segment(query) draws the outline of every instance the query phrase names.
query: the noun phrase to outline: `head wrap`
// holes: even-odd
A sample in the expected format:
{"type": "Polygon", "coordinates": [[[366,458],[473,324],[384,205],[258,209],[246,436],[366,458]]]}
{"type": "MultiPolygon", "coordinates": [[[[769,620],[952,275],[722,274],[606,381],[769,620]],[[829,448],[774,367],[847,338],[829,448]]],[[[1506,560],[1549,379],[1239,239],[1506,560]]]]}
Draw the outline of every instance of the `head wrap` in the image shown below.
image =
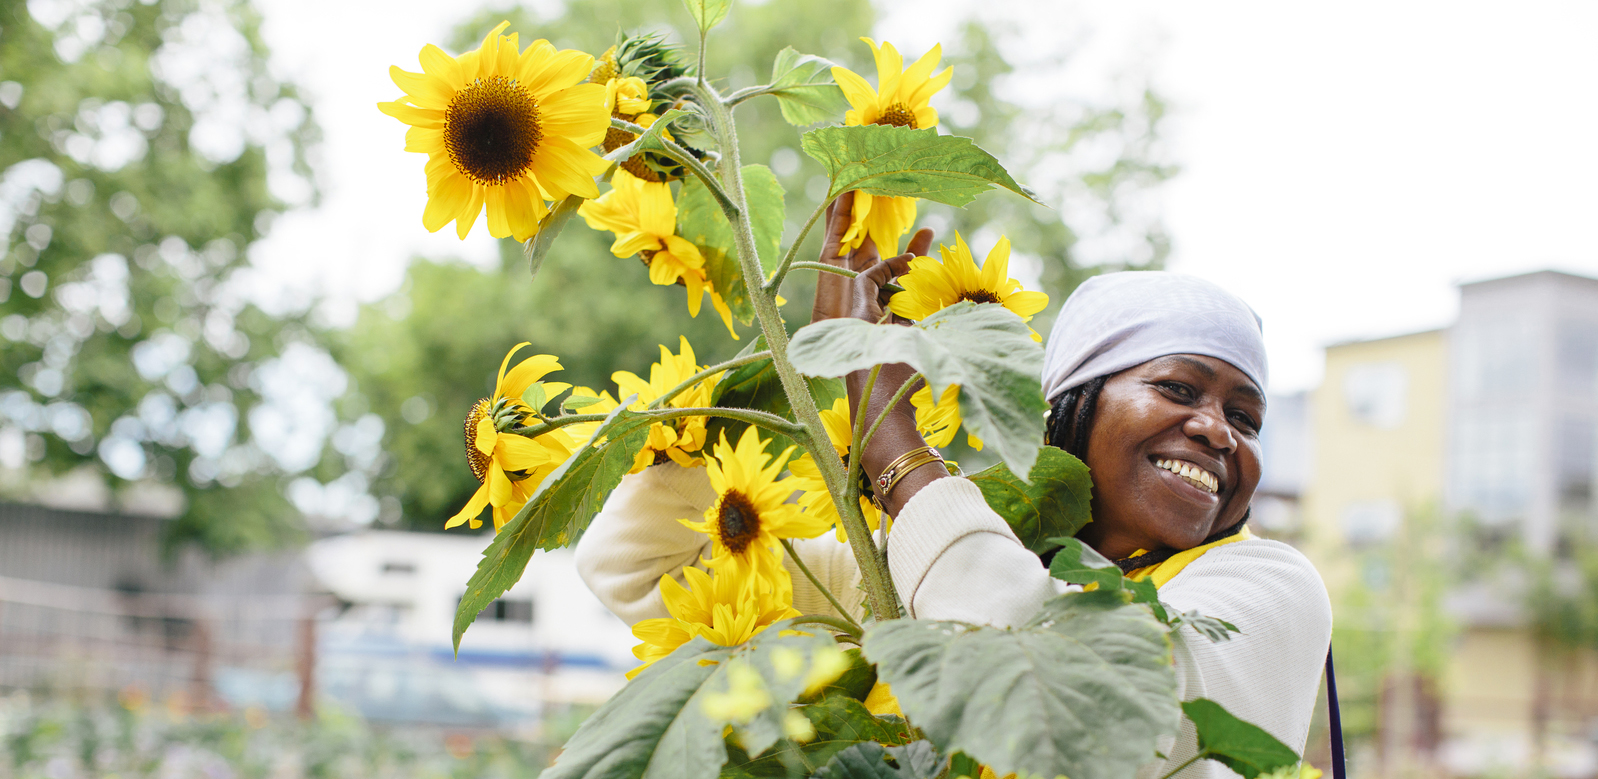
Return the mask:
{"type": "Polygon", "coordinates": [[[1267,366],[1261,320],[1245,302],[1214,284],[1194,276],[1156,271],[1132,271],[1105,274],[1088,279],[1073,292],[1060,311],[1047,343],[1042,381],[1045,396],[1051,403],[1062,393],[1096,378],[1114,374],[1165,355],[1194,354],[1223,359],[1247,375],[1263,392],[1267,381],[1267,366]]]}

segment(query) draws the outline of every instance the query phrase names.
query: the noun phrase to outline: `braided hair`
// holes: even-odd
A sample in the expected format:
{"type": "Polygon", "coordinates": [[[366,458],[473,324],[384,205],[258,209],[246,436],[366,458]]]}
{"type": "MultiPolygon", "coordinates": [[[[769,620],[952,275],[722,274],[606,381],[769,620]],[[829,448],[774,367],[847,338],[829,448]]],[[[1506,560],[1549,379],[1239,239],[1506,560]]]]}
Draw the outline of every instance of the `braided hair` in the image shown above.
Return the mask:
{"type": "MultiPolygon", "coordinates": [[[[1052,404],[1047,425],[1045,442],[1085,461],[1089,440],[1095,420],[1099,397],[1109,377],[1096,378],[1062,393],[1052,404]]],[[[1162,562],[1180,551],[1167,549],[1154,551],[1115,562],[1125,573],[1162,562]]],[[[1238,522],[1205,538],[1201,544],[1207,544],[1240,533],[1251,515],[1251,506],[1238,522]]],[[[1048,565],[1057,550],[1050,550],[1042,555],[1044,564],[1048,565]]]]}

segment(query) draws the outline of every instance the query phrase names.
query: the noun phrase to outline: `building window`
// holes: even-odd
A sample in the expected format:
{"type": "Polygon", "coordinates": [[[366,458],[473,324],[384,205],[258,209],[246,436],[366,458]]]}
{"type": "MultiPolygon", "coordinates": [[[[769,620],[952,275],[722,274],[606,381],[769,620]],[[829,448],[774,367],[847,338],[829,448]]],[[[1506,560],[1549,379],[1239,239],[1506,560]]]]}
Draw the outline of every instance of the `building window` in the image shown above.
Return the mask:
{"type": "Polygon", "coordinates": [[[381,566],[381,573],[385,575],[402,575],[407,576],[415,574],[417,569],[415,563],[406,561],[384,561],[381,566]]]}
{"type": "Polygon", "coordinates": [[[482,622],[492,622],[530,624],[533,622],[533,602],[529,599],[511,599],[501,598],[494,601],[478,613],[475,621],[482,622]]]}
{"type": "Polygon", "coordinates": [[[1408,371],[1404,366],[1396,362],[1357,363],[1348,369],[1343,382],[1344,397],[1350,414],[1358,422],[1384,429],[1395,429],[1403,424],[1407,411],[1408,371]]]}
{"type": "Polygon", "coordinates": [[[1556,432],[1557,450],[1556,465],[1558,476],[1561,509],[1581,513],[1587,511],[1591,503],[1595,465],[1595,450],[1598,446],[1598,432],[1592,419],[1574,415],[1562,417],[1556,432]]]}
{"type": "Polygon", "coordinates": [[[1475,511],[1487,522],[1496,523],[1520,517],[1529,506],[1532,486],[1535,445],[1534,415],[1522,409],[1502,408],[1485,408],[1461,412],[1456,422],[1456,462],[1450,473],[1459,508],[1475,511]]]}
{"type": "Polygon", "coordinates": [[[1559,376],[1561,389],[1570,394],[1586,399],[1598,394],[1598,323],[1571,321],[1563,321],[1558,328],[1556,369],[1559,376]]]}
{"type": "Polygon", "coordinates": [[[1351,502],[1343,508],[1340,518],[1346,542],[1353,546],[1373,544],[1389,539],[1397,530],[1402,520],[1402,511],[1397,502],[1389,500],[1351,502]]]}

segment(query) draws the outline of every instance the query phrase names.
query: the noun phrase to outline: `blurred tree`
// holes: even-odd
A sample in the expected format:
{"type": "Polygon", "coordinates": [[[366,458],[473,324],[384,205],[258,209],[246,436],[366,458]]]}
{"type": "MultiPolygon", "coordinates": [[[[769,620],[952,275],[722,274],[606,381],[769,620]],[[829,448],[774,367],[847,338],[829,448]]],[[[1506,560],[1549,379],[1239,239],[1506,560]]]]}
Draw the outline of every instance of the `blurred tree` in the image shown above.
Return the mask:
{"type": "MultiPolygon", "coordinates": [[[[519,246],[507,242],[500,267],[482,271],[459,264],[419,261],[412,267],[403,290],[364,309],[355,328],[330,335],[331,347],[353,378],[358,410],[370,409],[384,418],[386,462],[373,487],[385,501],[384,517],[417,529],[438,529],[478,486],[463,462],[461,422],[472,401],[487,394],[504,351],[519,341],[532,341],[532,352],[559,355],[567,369],[554,379],[608,389],[615,369],[643,373],[658,356],[657,343],[674,347],[679,333],[688,335],[702,363],[730,357],[743,343],[731,341],[707,304],[697,321],[687,318],[682,289],[651,286],[637,260],[617,260],[606,250],[611,238],[573,221],[533,283],[528,282],[519,246]]],[[[1132,105],[1098,107],[1073,102],[1050,111],[1025,111],[999,96],[1016,66],[1002,54],[1010,32],[969,22],[945,55],[957,77],[944,102],[962,109],[944,113],[944,131],[973,136],[1051,203],[1094,201],[1097,231],[1120,222],[1121,204],[1172,174],[1157,143],[1163,104],[1147,90],[1132,105]],[[1101,167],[1060,163],[1095,141],[1117,149],[1101,167]],[[1065,171],[1046,182],[1032,182],[1032,169],[1044,163],[1065,171]]],[[[875,11],[863,0],[816,0],[797,12],[790,3],[737,3],[727,21],[710,35],[707,69],[711,75],[728,74],[723,91],[765,82],[776,54],[784,45],[831,59],[875,79],[869,50],[856,36],[871,34],[875,11]]],[[[523,7],[484,13],[459,26],[449,43],[454,52],[468,49],[503,18],[526,42],[537,37],[599,55],[625,33],[658,32],[677,42],[690,41],[682,56],[692,61],[697,34],[679,0],[572,0],[549,17],[523,7]]],[[[1017,252],[1039,261],[1042,283],[1057,305],[1089,272],[1073,255],[1078,234],[1059,212],[995,193],[962,212],[922,205],[932,224],[972,234],[985,224],[1012,237],[1017,252]]],[[[789,241],[827,189],[820,167],[799,151],[800,130],[786,124],[770,99],[755,99],[737,108],[743,161],[770,165],[787,191],[789,241]]],[[[1134,240],[1117,267],[1158,267],[1166,252],[1163,228],[1156,218],[1130,222],[1134,240]]],[[[785,291],[790,328],[807,323],[814,280],[796,272],[785,291]]],[[[954,454],[969,465],[983,458],[957,447],[954,454]]],[[[819,251],[818,235],[812,235],[804,254],[819,251]]],[[[746,343],[756,329],[740,327],[746,343]]]]}
{"type": "Polygon", "coordinates": [[[179,515],[170,538],[224,552],[287,539],[300,524],[276,477],[315,462],[292,445],[306,418],[290,393],[262,391],[275,372],[317,359],[311,336],[294,318],[278,319],[250,302],[246,252],[284,205],[280,196],[308,203],[314,194],[304,153],[317,134],[293,88],[269,76],[255,12],[245,0],[31,0],[0,0],[0,282],[0,469],[8,495],[26,497],[69,470],[122,496],[159,494],[179,515]]]}

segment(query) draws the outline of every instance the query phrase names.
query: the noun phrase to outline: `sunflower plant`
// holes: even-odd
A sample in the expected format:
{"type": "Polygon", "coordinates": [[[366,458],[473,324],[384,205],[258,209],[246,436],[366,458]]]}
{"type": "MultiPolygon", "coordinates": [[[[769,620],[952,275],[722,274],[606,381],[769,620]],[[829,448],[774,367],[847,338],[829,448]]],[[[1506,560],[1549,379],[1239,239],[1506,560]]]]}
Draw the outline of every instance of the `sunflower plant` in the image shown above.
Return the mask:
{"type": "Polygon", "coordinates": [[[451,223],[463,239],[485,214],[490,235],[522,241],[533,277],[572,216],[614,236],[610,257],[581,258],[604,272],[645,272],[656,285],[683,288],[694,316],[706,295],[734,338],[755,334],[733,360],[703,366],[685,337],[643,374],[617,371],[614,392],[542,380],[561,368],[556,355],[507,353],[491,394],[466,411],[466,462],[482,486],[447,524],[478,526],[489,512],[496,532],[458,605],[455,646],[480,611],[517,582],[536,551],[574,545],[621,478],[649,467],[704,468],[717,497],[701,516],[679,519],[704,537],[707,557],[659,580],[665,615],[635,625],[641,667],[569,742],[549,777],[829,776],[844,777],[1070,776],[1076,779],[1123,777],[1171,752],[1182,712],[1197,725],[1197,759],[1218,759],[1249,778],[1297,765],[1298,756],[1265,733],[1211,705],[1179,704],[1170,637],[1184,623],[1224,640],[1225,623],[1164,608],[1151,585],[1123,580],[1117,568],[1071,538],[1088,520],[1090,485],[1083,463],[1043,444],[1042,348],[1027,323],[1048,301],[1008,276],[1009,241],[999,238],[980,267],[960,236],[936,258],[916,257],[889,306],[911,326],[843,319],[815,322],[790,335],[779,313],[782,287],[794,271],[854,275],[830,263],[798,260],[803,240],[836,198],[854,192],[845,249],[872,241],[884,256],[895,254],[923,199],[960,207],[992,189],[1033,197],[995,158],[966,138],[940,133],[931,100],[952,78],[937,46],[910,62],[890,43],[863,38],[875,65],[874,79],[789,47],[776,54],[770,82],[724,94],[702,70],[709,34],[730,12],[730,0],[686,0],[701,35],[695,59],[651,35],[625,37],[598,57],[494,27],[475,49],[455,56],[429,44],[419,55],[420,72],[390,69],[401,96],[378,107],[407,125],[405,150],[425,154],[423,227],[434,232],[451,223]],[[969,478],[1055,576],[1087,588],[1051,599],[1027,625],[1006,629],[905,618],[884,553],[893,522],[865,490],[859,457],[876,429],[846,398],[840,377],[903,361],[918,371],[892,398],[915,406],[919,428],[937,445],[961,431],[1003,462],[969,478]],[[786,195],[769,168],[740,161],[737,108],[753,100],[774,100],[830,183],[821,202],[785,247],[786,195]],[[860,592],[830,592],[808,566],[796,543],[846,543],[860,574],[860,592]],[[795,606],[800,578],[827,602],[806,612],[795,606]]]}

